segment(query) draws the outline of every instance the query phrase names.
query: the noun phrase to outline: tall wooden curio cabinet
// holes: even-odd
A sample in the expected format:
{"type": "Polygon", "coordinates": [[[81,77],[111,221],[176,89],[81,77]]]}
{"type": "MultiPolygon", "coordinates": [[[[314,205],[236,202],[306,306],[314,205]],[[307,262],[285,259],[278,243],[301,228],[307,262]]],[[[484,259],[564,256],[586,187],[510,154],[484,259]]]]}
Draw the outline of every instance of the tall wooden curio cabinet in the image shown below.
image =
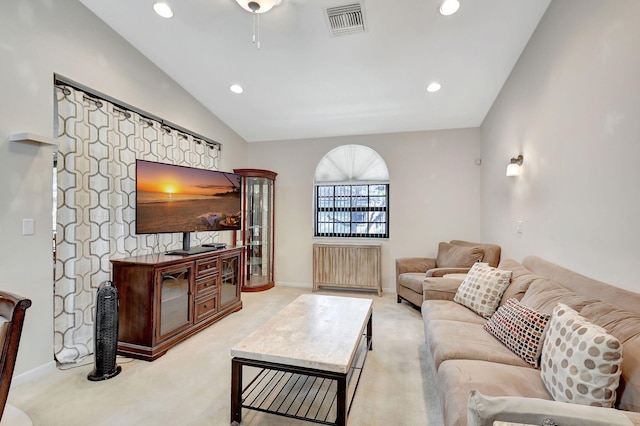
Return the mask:
{"type": "Polygon", "coordinates": [[[243,176],[243,211],[242,230],[236,233],[236,244],[246,246],[245,269],[245,282],[241,290],[246,292],[267,290],[274,286],[274,193],[276,173],[271,171],[258,169],[234,169],[234,172],[243,176]]]}

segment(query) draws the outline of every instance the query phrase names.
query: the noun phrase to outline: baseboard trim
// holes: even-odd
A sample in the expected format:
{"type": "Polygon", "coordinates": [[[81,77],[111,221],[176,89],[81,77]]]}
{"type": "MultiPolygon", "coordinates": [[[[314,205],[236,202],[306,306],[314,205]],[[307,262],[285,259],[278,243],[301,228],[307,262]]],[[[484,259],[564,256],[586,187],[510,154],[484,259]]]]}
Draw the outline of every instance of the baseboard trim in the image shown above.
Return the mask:
{"type": "MultiPolygon", "coordinates": [[[[311,290],[312,288],[312,284],[308,283],[294,282],[287,282],[277,281],[276,286],[294,287],[299,288],[305,288],[311,290]]],[[[384,287],[382,288],[383,294],[386,293],[388,294],[391,293],[395,294],[396,291],[394,286],[389,288],[384,287]]]]}
{"type": "Polygon", "coordinates": [[[15,375],[12,380],[12,386],[21,384],[33,381],[39,379],[45,375],[50,373],[56,370],[57,366],[56,362],[52,360],[52,361],[18,375],[15,375]]]}
{"type": "Polygon", "coordinates": [[[310,290],[312,289],[312,284],[308,283],[296,282],[287,282],[277,281],[276,284],[278,286],[294,287],[299,288],[306,288],[310,290]]]}

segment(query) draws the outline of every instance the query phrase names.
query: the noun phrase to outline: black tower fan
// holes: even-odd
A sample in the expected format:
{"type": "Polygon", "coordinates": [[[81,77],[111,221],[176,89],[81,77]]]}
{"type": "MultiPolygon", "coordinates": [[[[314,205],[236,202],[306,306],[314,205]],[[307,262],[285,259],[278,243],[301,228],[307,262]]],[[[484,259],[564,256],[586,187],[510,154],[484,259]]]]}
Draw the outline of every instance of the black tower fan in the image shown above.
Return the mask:
{"type": "Polygon", "coordinates": [[[95,369],[88,376],[89,381],[99,381],[109,379],[119,374],[122,368],[116,365],[116,356],[118,337],[118,294],[117,290],[109,280],[101,283],[98,289],[95,311],[94,336],[95,348],[95,369]]]}

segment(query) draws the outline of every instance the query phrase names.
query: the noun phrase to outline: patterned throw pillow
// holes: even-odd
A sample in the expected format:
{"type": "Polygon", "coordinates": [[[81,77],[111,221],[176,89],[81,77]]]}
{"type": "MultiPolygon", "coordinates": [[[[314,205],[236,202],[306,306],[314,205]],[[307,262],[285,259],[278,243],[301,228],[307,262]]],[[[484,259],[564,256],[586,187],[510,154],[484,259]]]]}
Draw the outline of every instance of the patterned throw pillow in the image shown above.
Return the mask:
{"type": "Polygon", "coordinates": [[[531,308],[521,304],[517,299],[511,298],[503,305],[499,307],[484,326],[485,330],[494,336],[512,351],[534,367],[538,367],[541,352],[544,333],[550,317],[549,314],[538,312],[531,308]]]}
{"type": "Polygon", "coordinates": [[[558,303],[553,312],[543,347],[541,366],[541,377],[552,397],[557,401],[604,407],[613,407],[621,371],[622,355],[622,346],[618,339],[610,335],[602,328],[589,322],[568,306],[558,303]]]}
{"type": "Polygon", "coordinates": [[[454,296],[454,301],[467,307],[485,318],[489,318],[495,311],[499,303],[504,292],[510,283],[511,271],[505,271],[492,267],[485,263],[475,263],[470,270],[454,296]]]}

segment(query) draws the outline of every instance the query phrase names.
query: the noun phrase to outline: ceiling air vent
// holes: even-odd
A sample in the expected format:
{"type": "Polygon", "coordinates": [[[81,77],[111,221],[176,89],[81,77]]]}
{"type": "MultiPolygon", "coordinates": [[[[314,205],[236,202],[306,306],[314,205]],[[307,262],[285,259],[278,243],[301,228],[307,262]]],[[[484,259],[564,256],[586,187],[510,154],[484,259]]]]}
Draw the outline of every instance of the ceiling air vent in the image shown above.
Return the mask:
{"type": "Polygon", "coordinates": [[[365,22],[363,9],[361,3],[357,3],[348,5],[335,7],[326,9],[328,21],[332,35],[341,35],[359,32],[363,32],[365,29],[365,22]]]}

